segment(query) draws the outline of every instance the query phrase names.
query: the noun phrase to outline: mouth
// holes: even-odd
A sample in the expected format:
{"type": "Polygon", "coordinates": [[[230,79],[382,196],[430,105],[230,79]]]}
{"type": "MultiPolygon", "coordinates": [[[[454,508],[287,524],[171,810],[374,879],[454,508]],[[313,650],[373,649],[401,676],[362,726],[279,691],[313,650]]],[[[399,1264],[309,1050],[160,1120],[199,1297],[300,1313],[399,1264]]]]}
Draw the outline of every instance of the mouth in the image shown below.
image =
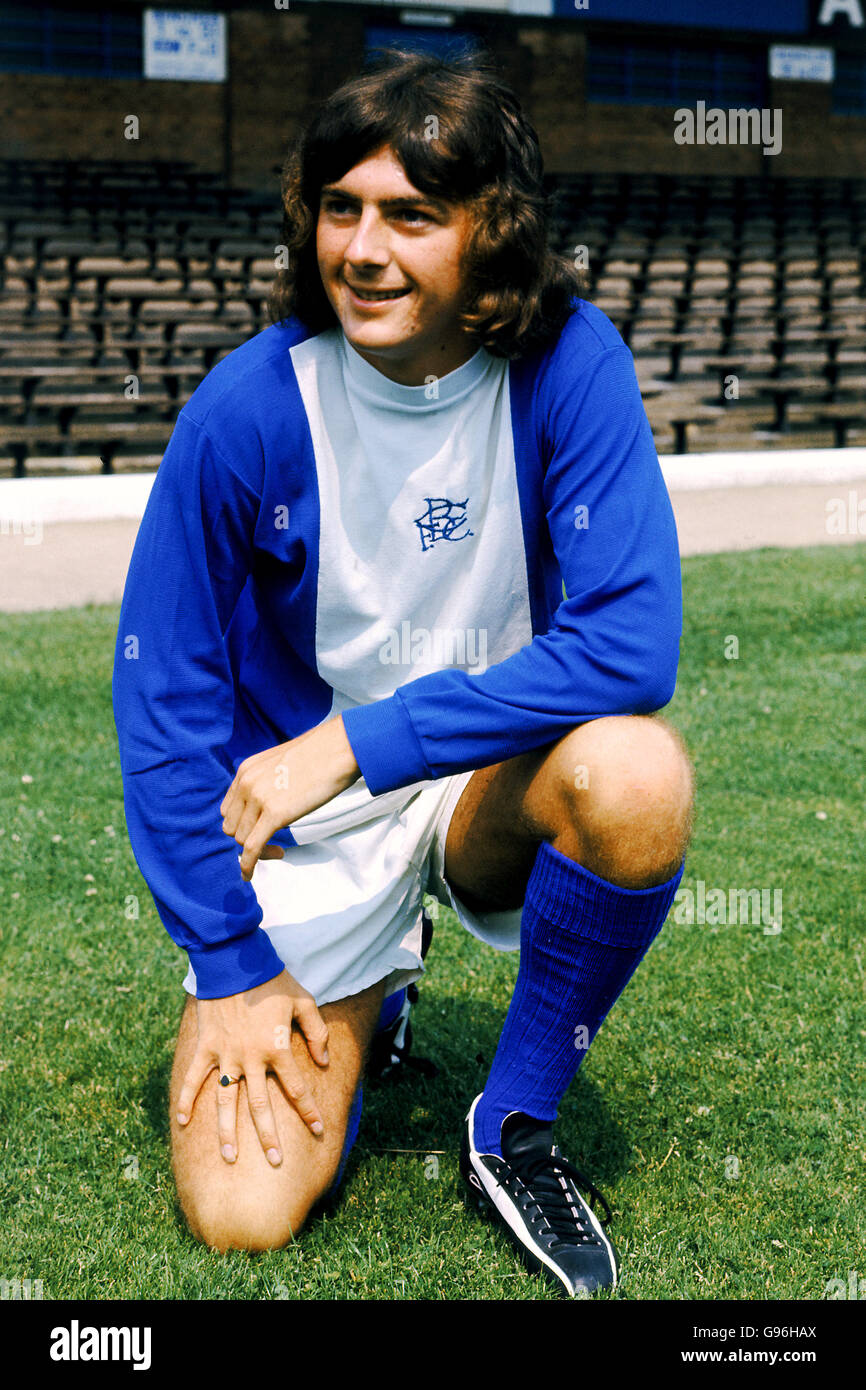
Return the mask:
{"type": "Polygon", "coordinates": [[[411,292],[408,287],[399,289],[377,290],[370,288],[353,286],[350,282],[346,281],[347,286],[352,296],[359,304],[368,305],[391,302],[403,298],[411,292]]]}

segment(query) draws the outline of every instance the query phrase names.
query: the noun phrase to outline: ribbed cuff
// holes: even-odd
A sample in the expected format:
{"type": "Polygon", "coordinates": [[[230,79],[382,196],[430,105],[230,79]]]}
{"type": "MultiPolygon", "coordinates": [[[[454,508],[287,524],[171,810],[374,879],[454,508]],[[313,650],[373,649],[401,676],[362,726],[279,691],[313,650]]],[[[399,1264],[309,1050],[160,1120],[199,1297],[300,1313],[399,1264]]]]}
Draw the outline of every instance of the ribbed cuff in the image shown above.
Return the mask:
{"type": "Polygon", "coordinates": [[[628,889],[601,879],[583,866],[559,852],[547,841],[542,841],[527,884],[526,901],[540,918],[558,927],[602,944],[638,948],[648,945],[654,938],[667,915],[683,875],[685,859],[671,879],[661,884],[642,889],[628,889]]]}
{"type": "Polygon", "coordinates": [[[247,991],[275,978],[285,967],[266,932],[259,928],[252,932],[221,943],[188,949],[189,960],[196,977],[196,997],[200,999],[221,998],[247,991]]]}
{"type": "Polygon", "coordinates": [[[371,794],[376,795],[431,778],[432,774],[405,705],[397,691],[392,697],[344,710],[342,716],[344,729],[364,780],[371,794]]]}

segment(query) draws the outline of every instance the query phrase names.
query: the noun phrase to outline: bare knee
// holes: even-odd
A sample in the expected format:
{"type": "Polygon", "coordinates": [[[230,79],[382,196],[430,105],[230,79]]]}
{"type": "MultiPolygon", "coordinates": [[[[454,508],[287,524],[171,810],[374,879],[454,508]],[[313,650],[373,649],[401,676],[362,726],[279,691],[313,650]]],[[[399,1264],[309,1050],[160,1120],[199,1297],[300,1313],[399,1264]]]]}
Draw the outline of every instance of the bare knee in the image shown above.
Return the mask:
{"type": "Polygon", "coordinates": [[[693,799],[693,776],[690,758],[678,734],[665,721],[653,716],[604,717],[579,726],[556,746],[563,812],[555,847],[575,858],[598,875],[627,887],[640,888],[667,881],[682,861],[690,837],[693,799]]]}
{"type": "Polygon", "coordinates": [[[238,1198],[238,1194],[232,1193],[220,1199],[209,1194],[201,1194],[196,1201],[181,1198],[181,1205],[191,1233],[200,1241],[220,1253],[233,1249],[242,1249],[254,1253],[285,1247],[301,1232],[314,1202],[309,1199],[275,1203],[238,1198]]]}
{"type": "Polygon", "coordinates": [[[358,995],[321,1007],[331,1033],[331,1061],[326,1073],[319,1070],[308,1055],[306,1043],[297,1031],[291,1036],[295,1061],[310,1085],[324,1119],[325,1133],[314,1137],[289,1103],[275,1077],[269,1074],[267,1081],[284,1161],[274,1169],[266,1160],[249,1110],[245,1080],[241,1079],[238,1100],[238,1159],[228,1165],[220,1155],[215,1113],[216,1073],[211,1073],[199,1093],[189,1125],[181,1128],[176,1121],[178,1095],[197,1043],[194,1006],[188,1000],[178,1037],[169,1098],[173,1174],[179,1203],[192,1235],[218,1252],[234,1248],[255,1252],[284,1247],[302,1231],[314,1207],[332,1186],[342,1157],[347,1123],[365,1051],[376,1024],[385,984],[384,979],[358,995]]]}
{"type": "Polygon", "coordinates": [[[259,1142],[250,1125],[241,1137],[241,1152],[237,1165],[228,1165],[201,1139],[186,1152],[180,1147],[189,1136],[182,1134],[173,1151],[173,1171],[179,1204],[193,1236],[218,1252],[236,1248],[254,1252],[285,1247],[302,1231],[316,1202],[329,1190],[338,1166],[333,1140],[327,1146],[311,1137],[299,1121],[300,1147],[288,1145],[284,1129],[284,1162],[274,1170],[254,1146],[259,1142]]]}

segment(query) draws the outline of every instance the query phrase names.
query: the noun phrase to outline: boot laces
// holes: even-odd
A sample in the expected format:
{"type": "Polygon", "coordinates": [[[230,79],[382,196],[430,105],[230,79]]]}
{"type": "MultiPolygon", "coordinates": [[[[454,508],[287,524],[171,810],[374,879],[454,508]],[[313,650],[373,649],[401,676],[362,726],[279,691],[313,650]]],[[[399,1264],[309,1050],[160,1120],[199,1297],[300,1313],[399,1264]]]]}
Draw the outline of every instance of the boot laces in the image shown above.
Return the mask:
{"type": "Polygon", "coordinates": [[[554,1250],[577,1244],[604,1245],[603,1241],[570,1190],[569,1180],[586,1191],[594,1202],[599,1200],[608,1215],[600,1223],[605,1227],[613,1216],[605,1198],[592,1182],[554,1148],[550,1154],[543,1153],[527,1158],[518,1169],[509,1165],[511,1169],[499,1183],[507,1189],[513,1188],[523,1208],[532,1206],[537,1209],[529,1215],[530,1226],[547,1225],[556,1238],[550,1248],[554,1250]],[[521,1193],[519,1183],[527,1190],[521,1193]]]}

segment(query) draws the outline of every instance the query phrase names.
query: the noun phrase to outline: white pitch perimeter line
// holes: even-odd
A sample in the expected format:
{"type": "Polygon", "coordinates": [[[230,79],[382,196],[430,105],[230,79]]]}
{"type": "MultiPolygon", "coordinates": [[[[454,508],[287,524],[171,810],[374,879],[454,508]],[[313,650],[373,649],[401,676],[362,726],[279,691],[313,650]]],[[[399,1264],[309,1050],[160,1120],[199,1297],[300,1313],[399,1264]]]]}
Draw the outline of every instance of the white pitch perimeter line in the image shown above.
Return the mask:
{"type": "MultiPolygon", "coordinates": [[[[815,485],[866,480],[866,448],[660,455],[659,462],[670,493],[766,486],[815,485]]],[[[29,521],[51,524],[66,521],[94,521],[116,519],[141,520],[156,473],[152,472],[130,474],[0,479],[0,526],[29,521]]]]}

